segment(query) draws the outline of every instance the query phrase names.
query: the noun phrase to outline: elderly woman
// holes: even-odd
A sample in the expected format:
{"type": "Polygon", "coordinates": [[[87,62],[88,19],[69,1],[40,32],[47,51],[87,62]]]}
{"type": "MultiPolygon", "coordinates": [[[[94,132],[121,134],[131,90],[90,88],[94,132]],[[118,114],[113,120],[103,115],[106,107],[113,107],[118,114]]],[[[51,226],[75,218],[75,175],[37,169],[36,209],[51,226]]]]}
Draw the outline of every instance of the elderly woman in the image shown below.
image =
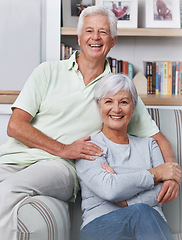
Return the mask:
{"type": "Polygon", "coordinates": [[[81,187],[82,197],[83,222],[79,240],[103,240],[117,240],[125,239],[154,240],[173,239],[162,212],[161,205],[157,202],[157,197],[161,187],[162,181],[172,179],[176,181],[180,184],[181,178],[180,169],[177,163],[164,163],[162,155],[156,141],[152,138],[139,138],[127,134],[127,127],[137,103],[138,96],[134,85],[130,79],[126,76],[121,74],[113,74],[111,73],[102,78],[96,85],[95,94],[95,98],[98,105],[103,122],[103,126],[102,131],[92,137],[90,141],[100,146],[103,150],[103,156],[97,157],[95,161],[86,161],[82,159],[76,161],[76,167],[81,187]]]}

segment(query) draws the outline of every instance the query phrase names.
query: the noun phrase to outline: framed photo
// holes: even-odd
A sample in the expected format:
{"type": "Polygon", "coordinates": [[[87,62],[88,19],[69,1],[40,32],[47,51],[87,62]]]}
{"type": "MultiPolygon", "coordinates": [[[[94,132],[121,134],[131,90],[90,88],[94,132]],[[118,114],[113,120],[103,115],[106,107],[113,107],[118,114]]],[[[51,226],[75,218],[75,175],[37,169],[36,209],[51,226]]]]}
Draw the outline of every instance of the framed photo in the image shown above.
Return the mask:
{"type": "Polygon", "coordinates": [[[180,1],[178,0],[145,0],[145,18],[146,24],[145,26],[149,28],[180,28],[180,1]]]}
{"type": "Polygon", "coordinates": [[[78,18],[82,10],[89,6],[91,6],[95,5],[95,0],[62,0],[62,11],[63,27],[76,27],[78,22],[78,18]]]}
{"type": "Polygon", "coordinates": [[[115,1],[107,0],[96,0],[96,5],[101,5],[105,6],[108,9],[112,10],[117,18],[118,18],[118,28],[137,28],[138,24],[138,0],[113,0],[115,1]]]}
{"type": "Polygon", "coordinates": [[[182,0],[180,0],[180,23],[182,29],[182,0]]]}

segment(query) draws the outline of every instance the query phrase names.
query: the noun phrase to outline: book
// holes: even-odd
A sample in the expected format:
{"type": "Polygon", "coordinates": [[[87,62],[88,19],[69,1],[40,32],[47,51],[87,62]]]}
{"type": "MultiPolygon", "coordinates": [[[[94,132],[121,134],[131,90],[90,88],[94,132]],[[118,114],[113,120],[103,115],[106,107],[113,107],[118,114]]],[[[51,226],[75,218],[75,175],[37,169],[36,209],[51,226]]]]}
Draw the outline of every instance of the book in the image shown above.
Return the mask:
{"type": "Polygon", "coordinates": [[[128,63],[128,77],[131,79],[133,79],[133,65],[130,63],[128,63]]]}
{"type": "Polygon", "coordinates": [[[176,75],[176,62],[172,62],[172,95],[175,95],[175,89],[176,75]]]}
{"type": "Polygon", "coordinates": [[[123,60],[118,60],[118,73],[122,73],[123,64],[123,60]]]}
{"type": "Polygon", "coordinates": [[[180,62],[179,65],[180,65],[179,68],[179,95],[182,95],[182,62],[180,62]]]}
{"type": "Polygon", "coordinates": [[[176,68],[175,81],[175,95],[178,95],[179,93],[179,62],[176,62],[176,68]]]}
{"type": "Polygon", "coordinates": [[[168,72],[167,87],[167,93],[168,95],[172,95],[172,62],[168,62],[168,72]]]}
{"type": "Polygon", "coordinates": [[[146,62],[146,71],[147,85],[147,92],[148,94],[152,94],[152,62],[146,62]]]}
{"type": "Polygon", "coordinates": [[[156,92],[156,62],[152,62],[152,94],[155,94],[156,92]]]}
{"type": "Polygon", "coordinates": [[[159,88],[159,92],[162,96],[163,94],[163,62],[159,62],[159,66],[160,76],[159,88]]]}
{"type": "Polygon", "coordinates": [[[128,62],[127,61],[123,61],[123,65],[122,72],[123,74],[128,75],[128,62]]]}
{"type": "Polygon", "coordinates": [[[159,63],[157,60],[156,65],[156,92],[155,90],[156,95],[159,95],[159,63]]]}
{"type": "Polygon", "coordinates": [[[117,60],[114,58],[112,58],[111,61],[111,69],[112,73],[117,73],[117,66],[116,68],[117,62],[116,64],[117,60]]]}
{"type": "Polygon", "coordinates": [[[168,91],[167,89],[168,77],[168,62],[164,61],[166,62],[163,62],[163,95],[167,95],[168,91]]]}

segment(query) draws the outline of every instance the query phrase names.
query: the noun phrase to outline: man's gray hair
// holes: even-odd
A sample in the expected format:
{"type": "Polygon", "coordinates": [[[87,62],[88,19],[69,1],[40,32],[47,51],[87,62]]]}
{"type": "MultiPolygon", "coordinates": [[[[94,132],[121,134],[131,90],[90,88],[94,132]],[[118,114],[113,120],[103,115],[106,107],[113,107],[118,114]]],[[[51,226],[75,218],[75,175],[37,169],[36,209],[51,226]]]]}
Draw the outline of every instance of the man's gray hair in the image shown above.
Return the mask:
{"type": "Polygon", "coordinates": [[[107,17],[110,24],[110,30],[111,36],[113,39],[116,35],[117,37],[117,18],[116,18],[114,13],[110,10],[106,9],[104,6],[100,5],[95,5],[97,6],[93,6],[85,8],[81,13],[79,17],[77,28],[77,32],[78,36],[80,36],[82,31],[83,25],[84,20],[86,16],[92,15],[96,15],[99,14],[107,17]]]}
{"type": "Polygon", "coordinates": [[[110,73],[100,79],[96,85],[95,90],[94,96],[96,101],[99,102],[104,97],[109,97],[113,96],[121,90],[129,92],[131,94],[133,106],[135,108],[137,104],[138,98],[138,96],[137,91],[133,82],[129,77],[123,74],[116,74],[110,73]]]}

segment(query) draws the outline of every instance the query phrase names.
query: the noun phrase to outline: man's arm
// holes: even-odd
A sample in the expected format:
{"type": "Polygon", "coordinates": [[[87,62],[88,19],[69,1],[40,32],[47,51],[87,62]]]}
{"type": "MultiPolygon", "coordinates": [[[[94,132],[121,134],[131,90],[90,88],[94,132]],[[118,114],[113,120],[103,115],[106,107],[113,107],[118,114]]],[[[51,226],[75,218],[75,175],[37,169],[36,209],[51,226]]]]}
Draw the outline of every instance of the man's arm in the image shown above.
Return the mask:
{"type": "Polygon", "coordinates": [[[7,132],[9,136],[14,138],[30,148],[36,148],[41,149],[51,154],[61,157],[69,159],[74,159],[81,158],[89,160],[94,160],[95,158],[89,155],[97,156],[101,156],[102,152],[101,148],[93,143],[87,142],[90,137],[82,138],[68,145],[63,144],[47,136],[42,132],[37,129],[30,124],[33,118],[29,113],[21,109],[15,108],[11,116],[8,126],[7,132]]]}
{"type": "MultiPolygon", "coordinates": [[[[166,181],[164,181],[160,192],[157,199],[158,200],[160,204],[166,203],[172,201],[177,197],[179,189],[179,185],[176,181],[170,180],[166,181]]],[[[164,135],[160,132],[158,132],[158,133],[152,136],[158,144],[162,153],[163,157],[165,162],[176,162],[175,156],[172,148],[171,145],[164,135]]]]}

